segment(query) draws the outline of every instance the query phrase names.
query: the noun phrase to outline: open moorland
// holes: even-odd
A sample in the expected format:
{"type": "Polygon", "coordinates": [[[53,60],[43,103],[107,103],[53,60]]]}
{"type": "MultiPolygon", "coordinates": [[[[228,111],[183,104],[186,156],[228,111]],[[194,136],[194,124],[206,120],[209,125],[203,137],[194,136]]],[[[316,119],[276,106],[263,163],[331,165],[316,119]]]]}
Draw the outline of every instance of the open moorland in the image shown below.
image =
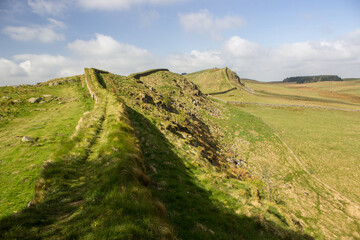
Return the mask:
{"type": "Polygon", "coordinates": [[[333,87],[326,82],[301,85],[280,83],[267,84],[249,80],[242,80],[228,68],[207,70],[182,76],[165,69],[158,69],[122,76],[91,68],[85,70],[83,75],[52,80],[32,86],[0,87],[1,106],[0,139],[1,202],[0,239],[342,239],[360,239],[360,223],[359,190],[356,184],[359,162],[359,125],[358,80],[338,82],[333,87]]]}
{"type": "MultiPolygon", "coordinates": [[[[288,152],[300,166],[299,170],[290,171],[286,169],[281,173],[283,168],[278,149],[272,149],[267,142],[263,147],[267,155],[259,158],[260,146],[245,153],[253,152],[254,157],[248,156],[248,160],[260,174],[264,171],[264,166],[268,165],[275,179],[281,182],[295,183],[301,169],[319,186],[311,187],[309,183],[301,182],[301,186],[312,188],[312,192],[316,192],[319,198],[318,206],[320,211],[327,208],[322,206],[324,200],[328,202],[329,198],[322,200],[320,196],[325,197],[323,190],[329,191],[336,197],[352,203],[358,208],[360,201],[359,175],[360,161],[360,79],[346,79],[340,82],[319,82],[302,84],[277,82],[271,83],[266,83],[245,79],[241,79],[244,86],[221,93],[208,95],[219,103],[224,102],[255,117],[260,121],[268,126],[285,148],[283,153],[288,152]],[[316,188],[324,188],[322,191],[316,188]]],[[[203,77],[199,74],[191,74],[201,89],[208,86],[202,84],[203,77]]],[[[339,219],[333,215],[331,219],[339,219]]],[[[357,210],[351,213],[357,215],[357,210]]],[[[300,210],[304,212],[304,205],[300,210]]],[[[241,124],[240,129],[245,125],[241,124]]]]}

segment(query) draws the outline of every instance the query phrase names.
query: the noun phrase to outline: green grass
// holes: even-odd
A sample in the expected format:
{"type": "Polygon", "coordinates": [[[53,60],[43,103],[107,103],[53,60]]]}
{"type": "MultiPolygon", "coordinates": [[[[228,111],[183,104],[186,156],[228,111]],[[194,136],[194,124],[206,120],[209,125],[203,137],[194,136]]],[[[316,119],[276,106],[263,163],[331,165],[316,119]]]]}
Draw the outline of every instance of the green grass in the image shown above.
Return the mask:
{"type": "MultiPolygon", "coordinates": [[[[265,198],[271,188],[275,190],[273,194],[279,197],[284,205],[298,218],[308,233],[315,237],[320,239],[324,236],[335,239],[339,236],[353,238],[359,237],[357,233],[359,213],[348,209],[359,208],[359,194],[357,181],[359,168],[357,160],[360,155],[359,136],[359,113],[340,110],[316,109],[306,108],[306,106],[360,110],[359,94],[360,84],[356,81],[330,82],[303,84],[265,83],[249,80],[243,80],[247,88],[235,90],[224,94],[216,95],[218,99],[237,102],[246,102],[237,106],[218,103],[220,108],[224,109],[226,118],[217,122],[224,130],[224,142],[233,146],[242,159],[246,160],[248,170],[266,183],[272,184],[260,184],[258,189],[265,188],[264,193],[260,192],[265,198]],[[347,225],[342,227],[336,224],[347,219],[353,219],[347,225]],[[247,104],[247,102],[254,103],[265,103],[269,106],[247,104]],[[290,105],[303,105],[303,107],[295,107],[290,105]]],[[[201,90],[206,93],[207,89],[200,86],[201,90]]]]}
{"type": "Polygon", "coordinates": [[[130,118],[136,131],[139,135],[140,143],[143,152],[148,173],[152,181],[149,187],[153,194],[166,205],[168,220],[177,232],[180,239],[274,239],[284,238],[301,239],[307,237],[299,234],[288,228],[286,224],[258,218],[249,213],[252,217],[245,215],[246,210],[257,209],[256,213],[262,212],[261,208],[251,207],[245,210],[243,205],[253,200],[257,196],[251,196],[252,183],[248,182],[242,182],[232,179],[227,179],[224,174],[219,172],[209,163],[203,161],[196,153],[196,149],[192,147],[186,152],[180,150],[188,145],[184,144],[180,146],[176,142],[177,137],[165,136],[147,119],[136,111],[130,111],[130,118]],[[176,148],[171,142],[176,143],[176,148]]]}
{"type": "Polygon", "coordinates": [[[231,83],[226,77],[224,71],[224,69],[218,69],[214,68],[216,69],[211,69],[204,71],[202,71],[185,75],[187,79],[191,80],[191,81],[200,86],[204,93],[208,94],[209,93],[214,93],[226,91],[231,89],[234,88],[235,84],[231,83]]]}
{"type": "MultiPolygon", "coordinates": [[[[64,103],[50,102],[41,104],[47,110],[37,111],[35,106],[24,102],[20,111],[11,104],[4,104],[4,132],[0,139],[5,141],[7,134],[24,134],[23,127],[29,135],[39,138],[36,144],[21,145],[19,141],[7,146],[8,155],[17,159],[22,150],[26,157],[37,163],[32,186],[36,191],[27,200],[32,199],[30,208],[20,204],[16,214],[7,214],[0,219],[0,239],[314,239],[335,239],[339,236],[353,238],[360,227],[355,216],[347,210],[351,207],[340,198],[334,200],[332,193],[308,174],[284,143],[285,135],[269,122],[256,113],[271,115],[270,121],[278,115],[286,118],[288,109],[276,108],[279,112],[261,112],[268,108],[257,107],[241,107],[211,101],[199,92],[196,86],[181,76],[165,70],[136,74],[126,77],[86,68],[85,75],[75,77],[85,85],[85,79],[96,98],[95,104],[91,104],[84,91],[76,82],[52,87],[43,85],[36,90],[40,93],[25,90],[22,99],[27,99],[30,93],[74,96],[64,103]],[[234,159],[241,160],[241,167],[237,167],[229,162],[234,159]],[[57,139],[58,128],[65,129],[57,139]],[[42,166],[40,173],[40,165],[47,159],[52,159],[42,166]],[[339,222],[346,222],[346,226],[335,225],[339,222]]],[[[16,187],[0,186],[7,191],[12,190],[12,198],[22,192],[14,176],[22,176],[22,171],[10,175],[12,166],[24,166],[24,161],[13,161],[7,168],[4,175],[11,185],[15,183],[16,187]]],[[[271,96],[274,100],[293,96],[283,86],[271,85],[270,89],[257,89],[257,97],[271,96]]],[[[305,96],[300,94],[295,98],[318,99],[310,94],[305,96]]],[[[213,70],[222,80],[226,79],[223,71],[213,70]]],[[[279,127],[290,126],[280,122],[279,127]]],[[[332,96],[323,101],[331,101],[332,96]]],[[[302,113],[296,108],[296,114],[302,113]]],[[[291,88],[296,93],[300,90],[291,88]]]]}
{"type": "Polygon", "coordinates": [[[360,85],[358,81],[350,82],[352,81],[334,82],[321,82],[304,84],[270,83],[265,83],[249,80],[243,80],[246,86],[254,90],[254,94],[244,91],[230,92],[226,94],[216,96],[229,101],[237,101],[252,102],[276,104],[288,104],[330,107],[360,110],[360,85]]]}
{"type": "Polygon", "coordinates": [[[360,113],[356,112],[345,112],[341,111],[300,109],[297,111],[291,111],[291,109],[282,108],[258,107],[246,107],[245,110],[261,118],[274,128],[295,153],[305,164],[308,169],[314,174],[347,196],[360,203],[360,189],[358,183],[360,167],[358,162],[360,154],[360,144],[359,140],[360,126],[360,113]]]}
{"type": "MultiPolygon", "coordinates": [[[[26,87],[21,91],[17,92],[8,87],[2,88],[1,91],[12,98],[27,100],[30,96],[41,96],[44,94],[49,94],[54,96],[69,99],[63,100],[63,104],[59,104],[60,101],[50,101],[42,104],[18,103],[19,106],[11,105],[11,107],[16,114],[7,114],[4,122],[0,130],[0,193],[1,197],[0,202],[0,217],[16,212],[25,207],[32,198],[34,194],[34,186],[39,176],[43,162],[48,159],[53,152],[57,149],[62,142],[72,134],[80,116],[92,106],[83,96],[84,90],[80,88],[77,84],[70,85],[65,85],[56,88],[47,86],[31,87],[26,87]],[[33,143],[21,143],[22,136],[29,136],[37,140],[33,143]]],[[[6,114],[3,110],[2,114],[6,114]]]]}
{"type": "Polygon", "coordinates": [[[32,206],[21,211],[17,214],[2,218],[0,222],[0,239],[34,239],[38,238],[51,239],[107,239],[111,238],[122,239],[174,239],[173,229],[164,220],[165,214],[163,204],[152,197],[151,192],[144,187],[148,184],[148,178],[144,173],[143,160],[127,116],[127,108],[116,98],[94,82],[93,73],[90,69],[86,71],[89,83],[92,89],[96,89],[97,101],[93,109],[82,117],[73,137],[64,142],[61,147],[54,155],[51,161],[45,165],[41,175],[41,179],[37,182],[35,195],[32,206]]]}

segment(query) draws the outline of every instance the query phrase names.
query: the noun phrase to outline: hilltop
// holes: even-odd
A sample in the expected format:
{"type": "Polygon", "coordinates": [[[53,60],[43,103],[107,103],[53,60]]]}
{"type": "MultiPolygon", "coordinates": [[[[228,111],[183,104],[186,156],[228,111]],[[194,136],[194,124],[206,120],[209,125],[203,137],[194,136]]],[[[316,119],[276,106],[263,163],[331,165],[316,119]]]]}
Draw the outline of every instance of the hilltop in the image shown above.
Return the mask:
{"type": "Polygon", "coordinates": [[[226,67],[221,69],[216,68],[210,69],[184,75],[185,77],[199,86],[205,94],[216,94],[229,92],[235,89],[239,89],[243,87],[243,84],[237,74],[226,67]]]}
{"type": "Polygon", "coordinates": [[[259,91],[253,86],[249,87],[231,69],[212,69],[183,76],[173,73],[166,69],[155,69],[126,76],[117,75],[106,71],[91,68],[85,70],[83,75],[57,79],[31,86],[1,87],[1,113],[0,140],[6,148],[2,153],[2,184],[0,188],[5,197],[0,203],[1,209],[11,210],[3,213],[0,223],[0,238],[9,239],[111,239],[318,239],[343,237],[358,238],[359,209],[357,204],[325,186],[322,182],[315,179],[278,133],[266,122],[254,114],[235,105],[228,104],[225,96],[237,94],[256,96],[259,91]],[[216,93],[221,102],[210,98],[204,93],[216,93]],[[32,137],[31,142],[21,142],[22,135],[32,137]],[[29,102],[29,98],[41,98],[33,103],[29,102]],[[337,222],[346,222],[346,226],[340,226],[337,222]],[[25,188],[27,193],[18,195],[25,188]]]}

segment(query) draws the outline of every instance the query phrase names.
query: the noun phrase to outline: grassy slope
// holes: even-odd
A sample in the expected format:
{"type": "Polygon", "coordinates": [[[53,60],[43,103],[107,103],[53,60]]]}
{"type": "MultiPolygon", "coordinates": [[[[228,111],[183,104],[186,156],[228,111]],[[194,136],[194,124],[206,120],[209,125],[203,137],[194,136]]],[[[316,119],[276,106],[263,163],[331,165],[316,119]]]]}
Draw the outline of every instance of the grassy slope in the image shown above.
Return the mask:
{"type": "Polygon", "coordinates": [[[93,239],[115,238],[124,239],[311,239],[305,232],[317,238],[340,236],[351,236],[351,232],[360,230],[354,217],[350,216],[344,221],[343,211],[333,213],[329,210],[345,205],[340,201],[326,200],[332,196],[315,182],[311,181],[271,128],[260,119],[236,107],[209,101],[190,83],[180,76],[166,71],[160,71],[135,79],[87,69],[85,76],[97,100],[92,111],[83,115],[72,138],[63,142],[62,146],[45,166],[37,185],[33,206],[0,220],[0,238],[93,239]],[[232,166],[226,159],[243,159],[242,165],[253,170],[254,177],[250,177],[245,169],[232,166]],[[347,225],[334,227],[330,217],[347,225]],[[251,163],[265,163],[256,166],[251,163]]]}
{"type": "Polygon", "coordinates": [[[254,94],[244,90],[236,90],[217,97],[229,101],[238,101],[259,103],[278,104],[298,105],[317,106],[358,110],[360,109],[360,99],[359,95],[360,85],[358,81],[350,82],[327,82],[303,84],[275,83],[265,83],[249,80],[242,80],[247,87],[254,90],[254,94]]]}
{"type": "Polygon", "coordinates": [[[359,162],[360,150],[359,134],[360,132],[360,113],[356,112],[346,112],[323,110],[298,109],[297,111],[290,111],[286,109],[260,107],[247,107],[246,111],[250,112],[260,117],[274,128],[295,153],[304,163],[307,169],[324,181],[355,201],[360,203],[360,187],[358,183],[360,168],[359,162]]]}
{"type": "Polygon", "coordinates": [[[2,218],[0,222],[0,239],[33,239],[37,238],[54,239],[106,239],[110,238],[125,239],[171,239],[175,238],[171,228],[163,219],[165,213],[164,207],[161,202],[155,200],[144,186],[148,184],[148,177],[144,174],[144,170],[141,153],[127,116],[127,108],[122,102],[102,88],[96,79],[94,73],[91,69],[86,71],[85,75],[90,87],[96,94],[96,101],[93,110],[83,115],[77,126],[75,134],[67,140],[46,165],[37,184],[35,197],[32,201],[32,206],[23,210],[17,214],[2,218]]]}
{"type": "Polygon", "coordinates": [[[228,70],[224,68],[222,69],[213,68],[215,69],[211,69],[193,73],[190,74],[186,74],[186,78],[192,81],[203,89],[205,89],[204,93],[208,94],[210,93],[214,93],[226,91],[234,88],[239,86],[237,85],[235,81],[233,81],[226,76],[226,70],[228,70]]]}
{"type": "MultiPolygon", "coordinates": [[[[196,133],[191,133],[192,137],[183,138],[184,132],[167,130],[167,124],[175,120],[181,124],[188,122],[191,128],[196,128],[196,124],[191,121],[195,119],[197,123],[203,121],[202,129],[207,129],[217,125],[211,118],[219,122],[224,121],[212,114],[213,105],[203,96],[192,95],[191,92],[197,93],[197,90],[180,76],[169,72],[158,72],[136,80],[110,74],[101,74],[106,86],[124,99],[127,105],[133,109],[130,113],[130,118],[137,134],[151,181],[149,188],[156,197],[163,202],[167,210],[167,219],[182,239],[243,239],[277,239],[281,238],[300,239],[309,237],[298,232],[302,231],[291,221],[297,217],[290,215],[284,206],[275,204],[272,200],[264,196],[265,192],[262,181],[250,178],[241,180],[230,178],[227,172],[232,170],[223,166],[222,170],[209,163],[208,155],[202,155],[202,146],[194,146],[192,138],[196,133]],[[171,97],[168,101],[174,106],[180,101],[183,107],[176,107],[177,112],[167,109],[156,107],[164,100],[159,96],[169,96],[171,92],[171,97]],[[137,96],[145,94],[152,97],[155,103],[142,103],[137,96]],[[193,105],[193,101],[198,102],[198,106],[193,105]],[[196,117],[191,120],[190,113],[196,117]],[[188,119],[184,121],[184,117],[188,119]]],[[[211,137],[206,131],[201,133],[209,138],[216,138],[218,134],[214,133],[211,137]]],[[[203,137],[199,136],[198,141],[201,142],[203,137]]],[[[213,149],[208,149],[209,154],[213,149]]],[[[212,139],[207,139],[210,143],[212,139]]]]}
{"type": "Polygon", "coordinates": [[[0,97],[6,96],[10,99],[3,99],[3,110],[1,111],[3,123],[0,129],[0,187],[1,191],[0,208],[0,218],[17,211],[25,207],[32,198],[34,194],[34,185],[39,176],[42,163],[48,159],[49,155],[57,149],[62,141],[70,136],[74,130],[78,120],[84,111],[88,110],[91,104],[84,97],[85,90],[81,88],[78,83],[62,85],[58,87],[50,87],[46,85],[34,87],[32,86],[26,86],[18,88],[8,87],[1,88],[1,93],[0,97]],[[58,101],[50,97],[47,102],[42,104],[35,104],[27,103],[26,100],[31,97],[41,96],[44,94],[49,94],[61,98],[66,98],[66,100],[58,101]],[[40,138],[34,143],[21,143],[22,136],[29,136],[33,138],[40,138]],[[5,102],[9,102],[15,99],[19,99],[23,102],[8,105],[7,107],[5,102]]]}
{"type": "MultiPolygon", "coordinates": [[[[284,200],[300,219],[302,219],[314,236],[320,233],[332,238],[348,235],[358,237],[359,226],[356,222],[359,217],[359,202],[352,202],[330,188],[324,186],[322,182],[332,185],[354,200],[358,199],[357,193],[351,192],[357,189],[357,171],[353,169],[358,167],[357,158],[359,154],[358,138],[359,114],[340,111],[321,110],[321,116],[318,110],[311,110],[296,108],[249,106],[243,105],[243,108],[227,106],[236,111],[245,111],[258,116],[260,121],[265,121],[279,137],[280,145],[275,139],[261,143],[250,144],[241,137],[238,142],[243,144],[244,159],[246,158],[260,176],[264,176],[264,170],[268,173],[284,195],[284,200]],[[308,174],[298,162],[296,157],[306,163],[315,166],[312,173],[318,178],[309,179],[308,174]],[[346,226],[336,225],[340,218],[347,222],[346,226]],[[338,209],[335,213],[332,209],[338,209]],[[289,149],[284,144],[289,145],[289,149]]],[[[280,104],[296,104],[359,109],[356,95],[349,96],[324,94],[323,90],[340,92],[350,88],[349,83],[338,84],[318,83],[307,85],[303,92],[304,86],[273,83],[274,84],[264,84],[255,81],[247,80],[245,85],[255,90],[255,95],[245,91],[230,92],[222,95],[217,95],[218,98],[234,101],[275,103],[280,104]]],[[[238,131],[232,130],[240,134],[248,122],[238,118],[238,131]]],[[[359,84],[350,84],[353,91],[359,88],[359,84]]],[[[251,130],[256,137],[264,132],[251,130]]]]}

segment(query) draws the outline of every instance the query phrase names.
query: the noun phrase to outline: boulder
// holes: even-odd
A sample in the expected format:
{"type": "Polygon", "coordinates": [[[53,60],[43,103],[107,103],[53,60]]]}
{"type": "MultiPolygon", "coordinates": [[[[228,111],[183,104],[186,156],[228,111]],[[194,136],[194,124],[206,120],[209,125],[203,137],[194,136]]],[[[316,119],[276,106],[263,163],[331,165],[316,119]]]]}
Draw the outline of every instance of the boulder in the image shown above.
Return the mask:
{"type": "Polygon", "coordinates": [[[22,141],[23,142],[32,142],[35,140],[31,137],[27,136],[23,136],[22,141]]]}
{"type": "Polygon", "coordinates": [[[48,98],[54,97],[51,95],[46,94],[44,95],[43,96],[43,97],[48,98]]]}
{"type": "Polygon", "coordinates": [[[28,102],[33,103],[38,103],[43,99],[39,97],[35,98],[34,97],[29,99],[28,98],[28,102]]]}

